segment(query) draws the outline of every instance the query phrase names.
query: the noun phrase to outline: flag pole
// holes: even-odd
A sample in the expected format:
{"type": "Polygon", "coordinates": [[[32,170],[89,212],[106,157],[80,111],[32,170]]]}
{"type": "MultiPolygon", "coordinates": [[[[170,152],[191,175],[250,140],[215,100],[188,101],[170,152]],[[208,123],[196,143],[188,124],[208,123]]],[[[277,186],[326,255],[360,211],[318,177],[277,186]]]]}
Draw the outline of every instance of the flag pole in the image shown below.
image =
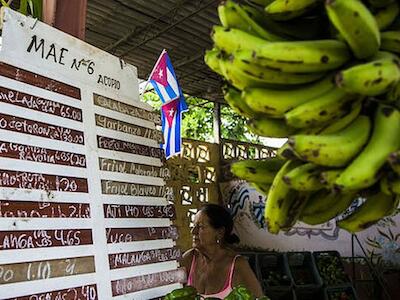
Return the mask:
{"type": "Polygon", "coordinates": [[[139,97],[140,99],[143,95],[144,91],[145,91],[147,86],[148,86],[150,79],[154,72],[156,67],[158,64],[164,53],[165,51],[166,53],[166,49],[163,49],[163,50],[160,55],[153,67],[153,68],[149,76],[143,89],[139,95],[139,97]]]}

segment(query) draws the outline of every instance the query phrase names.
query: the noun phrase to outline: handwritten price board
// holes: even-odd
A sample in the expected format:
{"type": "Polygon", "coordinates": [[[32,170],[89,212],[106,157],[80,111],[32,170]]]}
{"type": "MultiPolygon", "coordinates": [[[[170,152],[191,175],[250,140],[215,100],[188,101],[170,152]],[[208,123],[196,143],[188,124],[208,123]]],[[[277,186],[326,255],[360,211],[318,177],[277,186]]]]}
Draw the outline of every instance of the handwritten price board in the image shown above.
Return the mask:
{"type": "Polygon", "coordinates": [[[160,147],[163,137],[159,129],[161,118],[150,106],[139,101],[137,69],[117,58],[42,23],[2,7],[2,45],[0,51],[0,287],[0,298],[9,300],[28,299],[69,300],[150,299],[162,296],[185,281],[186,272],[177,265],[183,251],[174,246],[179,233],[171,222],[176,216],[175,207],[170,204],[171,190],[165,186],[165,179],[169,178],[170,172],[164,165],[164,154],[160,147]]]}

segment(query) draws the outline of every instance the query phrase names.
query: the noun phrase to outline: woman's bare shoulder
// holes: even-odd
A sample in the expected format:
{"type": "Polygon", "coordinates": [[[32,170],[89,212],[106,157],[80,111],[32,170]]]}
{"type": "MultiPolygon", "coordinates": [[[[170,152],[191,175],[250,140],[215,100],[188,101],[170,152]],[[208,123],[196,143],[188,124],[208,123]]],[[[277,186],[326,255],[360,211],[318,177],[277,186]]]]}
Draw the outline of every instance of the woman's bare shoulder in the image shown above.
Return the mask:
{"type": "Polygon", "coordinates": [[[183,258],[188,257],[192,257],[195,253],[197,250],[194,248],[192,248],[188,250],[183,253],[182,256],[183,258]]]}
{"type": "Polygon", "coordinates": [[[179,260],[181,266],[186,268],[188,271],[190,268],[191,262],[193,258],[193,257],[196,253],[196,249],[194,248],[192,248],[183,253],[181,258],[180,261],[179,260]]]}

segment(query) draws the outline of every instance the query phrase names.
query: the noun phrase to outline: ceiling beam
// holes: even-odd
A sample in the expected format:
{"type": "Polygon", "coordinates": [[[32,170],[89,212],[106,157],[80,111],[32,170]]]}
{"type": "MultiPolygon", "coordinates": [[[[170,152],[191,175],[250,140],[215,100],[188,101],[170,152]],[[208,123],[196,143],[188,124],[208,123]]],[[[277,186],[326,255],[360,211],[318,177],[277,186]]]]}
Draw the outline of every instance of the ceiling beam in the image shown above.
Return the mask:
{"type": "Polygon", "coordinates": [[[168,31],[172,29],[181,23],[194,16],[203,10],[214,4],[220,0],[211,0],[204,5],[199,8],[195,10],[189,14],[163,29],[159,31],[154,33],[153,35],[148,38],[144,39],[143,41],[129,48],[119,55],[120,58],[123,58],[130,52],[155,39],[163,34],[168,31]]]}
{"type": "Polygon", "coordinates": [[[143,26],[135,27],[132,29],[126,34],[114,43],[110,44],[103,49],[104,50],[110,52],[113,50],[122,43],[127,41],[129,39],[134,37],[143,32],[148,30],[158,22],[162,20],[163,18],[167,16],[171,18],[172,20],[175,18],[177,11],[181,8],[186,4],[190,3],[192,1],[186,0],[182,0],[184,1],[181,1],[171,9],[157,18],[151,22],[143,26]]]}

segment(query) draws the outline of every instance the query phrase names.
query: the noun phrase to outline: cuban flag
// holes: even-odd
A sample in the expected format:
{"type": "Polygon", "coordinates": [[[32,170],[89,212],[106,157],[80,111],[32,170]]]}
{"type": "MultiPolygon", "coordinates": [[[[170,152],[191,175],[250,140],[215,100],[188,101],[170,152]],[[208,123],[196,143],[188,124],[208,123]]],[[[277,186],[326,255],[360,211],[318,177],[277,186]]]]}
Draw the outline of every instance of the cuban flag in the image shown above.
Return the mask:
{"type": "Polygon", "coordinates": [[[172,156],[181,153],[181,127],[182,113],[188,110],[188,108],[182,91],[177,80],[172,64],[165,49],[164,49],[156,63],[151,74],[150,73],[149,81],[159,96],[162,102],[164,103],[161,108],[162,125],[162,129],[164,137],[164,144],[162,145],[167,159],[172,156]]]}

